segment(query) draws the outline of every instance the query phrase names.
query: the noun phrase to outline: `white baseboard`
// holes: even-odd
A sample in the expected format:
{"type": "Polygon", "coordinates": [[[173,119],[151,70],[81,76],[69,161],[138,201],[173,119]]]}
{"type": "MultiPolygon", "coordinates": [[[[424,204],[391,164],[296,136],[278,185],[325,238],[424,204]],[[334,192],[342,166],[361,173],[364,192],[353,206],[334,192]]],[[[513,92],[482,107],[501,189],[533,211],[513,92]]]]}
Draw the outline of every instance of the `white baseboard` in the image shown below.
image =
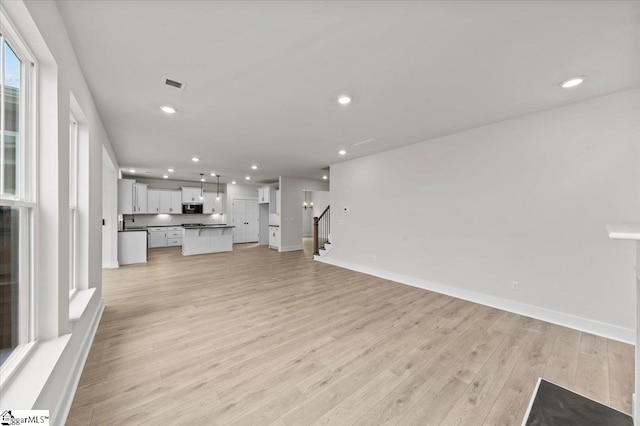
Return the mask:
{"type": "Polygon", "coordinates": [[[71,373],[66,390],[62,393],[63,397],[58,405],[55,415],[51,423],[53,425],[64,425],[70,410],[81,376],[85,364],[87,359],[99,324],[105,307],[103,299],[99,299],[99,303],[84,341],[74,369],[71,373]]]}
{"type": "Polygon", "coordinates": [[[295,245],[297,246],[293,246],[281,247],[279,248],[279,252],[284,252],[302,250],[304,246],[300,245],[295,245]]]}
{"type": "Polygon", "coordinates": [[[114,261],[110,262],[103,262],[102,268],[105,269],[112,269],[119,268],[119,264],[117,261],[114,261]]]}
{"type": "Polygon", "coordinates": [[[630,344],[635,344],[636,334],[635,330],[548,309],[511,300],[434,282],[349,262],[329,257],[314,256],[314,260],[385,279],[462,299],[525,316],[556,324],[630,344]]]}

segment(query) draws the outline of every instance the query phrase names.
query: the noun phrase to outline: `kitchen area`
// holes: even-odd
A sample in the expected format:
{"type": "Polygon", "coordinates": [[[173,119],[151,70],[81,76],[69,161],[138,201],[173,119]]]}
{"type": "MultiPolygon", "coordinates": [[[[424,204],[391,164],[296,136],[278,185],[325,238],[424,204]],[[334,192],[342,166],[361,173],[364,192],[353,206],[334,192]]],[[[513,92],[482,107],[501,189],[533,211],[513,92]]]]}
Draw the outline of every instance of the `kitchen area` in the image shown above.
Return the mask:
{"type": "Polygon", "coordinates": [[[233,251],[234,243],[256,242],[260,245],[266,245],[277,250],[279,246],[279,216],[278,211],[279,193],[277,185],[264,186],[250,185],[229,185],[218,182],[206,184],[202,180],[198,186],[195,182],[126,177],[118,179],[118,264],[123,265],[148,262],[150,250],[180,248],[183,256],[207,254],[233,251]]]}

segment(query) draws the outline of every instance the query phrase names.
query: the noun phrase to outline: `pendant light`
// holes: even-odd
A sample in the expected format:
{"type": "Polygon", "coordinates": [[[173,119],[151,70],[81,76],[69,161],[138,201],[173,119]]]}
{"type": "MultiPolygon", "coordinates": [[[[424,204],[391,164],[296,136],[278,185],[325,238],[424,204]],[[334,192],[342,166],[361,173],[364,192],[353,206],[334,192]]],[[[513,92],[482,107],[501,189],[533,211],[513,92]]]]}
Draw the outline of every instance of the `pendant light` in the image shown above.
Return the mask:
{"type": "Polygon", "coordinates": [[[200,191],[201,189],[200,196],[200,200],[202,201],[204,200],[203,191],[204,174],[202,172],[200,175],[200,191]]]}
{"type": "Polygon", "coordinates": [[[219,183],[220,177],[221,176],[217,175],[217,194],[216,201],[218,201],[220,200],[220,196],[219,183]]]}

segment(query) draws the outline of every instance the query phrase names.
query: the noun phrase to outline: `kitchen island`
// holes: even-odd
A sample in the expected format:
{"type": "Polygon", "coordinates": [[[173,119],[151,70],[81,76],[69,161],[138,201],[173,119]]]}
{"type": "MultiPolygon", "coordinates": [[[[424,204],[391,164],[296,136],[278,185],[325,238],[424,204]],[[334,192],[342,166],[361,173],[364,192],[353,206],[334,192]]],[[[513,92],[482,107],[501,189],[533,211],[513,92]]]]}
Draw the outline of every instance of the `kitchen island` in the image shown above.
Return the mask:
{"type": "Polygon", "coordinates": [[[184,256],[201,254],[233,251],[233,230],[234,226],[228,225],[206,225],[202,224],[198,225],[183,226],[182,235],[182,253],[184,256]]]}

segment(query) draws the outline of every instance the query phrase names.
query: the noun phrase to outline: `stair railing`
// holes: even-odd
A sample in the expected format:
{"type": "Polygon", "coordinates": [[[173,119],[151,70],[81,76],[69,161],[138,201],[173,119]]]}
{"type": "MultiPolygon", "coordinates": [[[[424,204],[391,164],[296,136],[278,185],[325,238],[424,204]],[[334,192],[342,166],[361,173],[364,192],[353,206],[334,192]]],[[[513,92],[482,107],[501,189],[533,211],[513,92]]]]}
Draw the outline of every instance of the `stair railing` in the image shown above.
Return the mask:
{"type": "Polygon", "coordinates": [[[313,217],[313,241],[314,255],[319,255],[319,250],[325,246],[323,245],[329,241],[330,227],[330,206],[327,206],[326,208],[319,217],[313,217]]]}

